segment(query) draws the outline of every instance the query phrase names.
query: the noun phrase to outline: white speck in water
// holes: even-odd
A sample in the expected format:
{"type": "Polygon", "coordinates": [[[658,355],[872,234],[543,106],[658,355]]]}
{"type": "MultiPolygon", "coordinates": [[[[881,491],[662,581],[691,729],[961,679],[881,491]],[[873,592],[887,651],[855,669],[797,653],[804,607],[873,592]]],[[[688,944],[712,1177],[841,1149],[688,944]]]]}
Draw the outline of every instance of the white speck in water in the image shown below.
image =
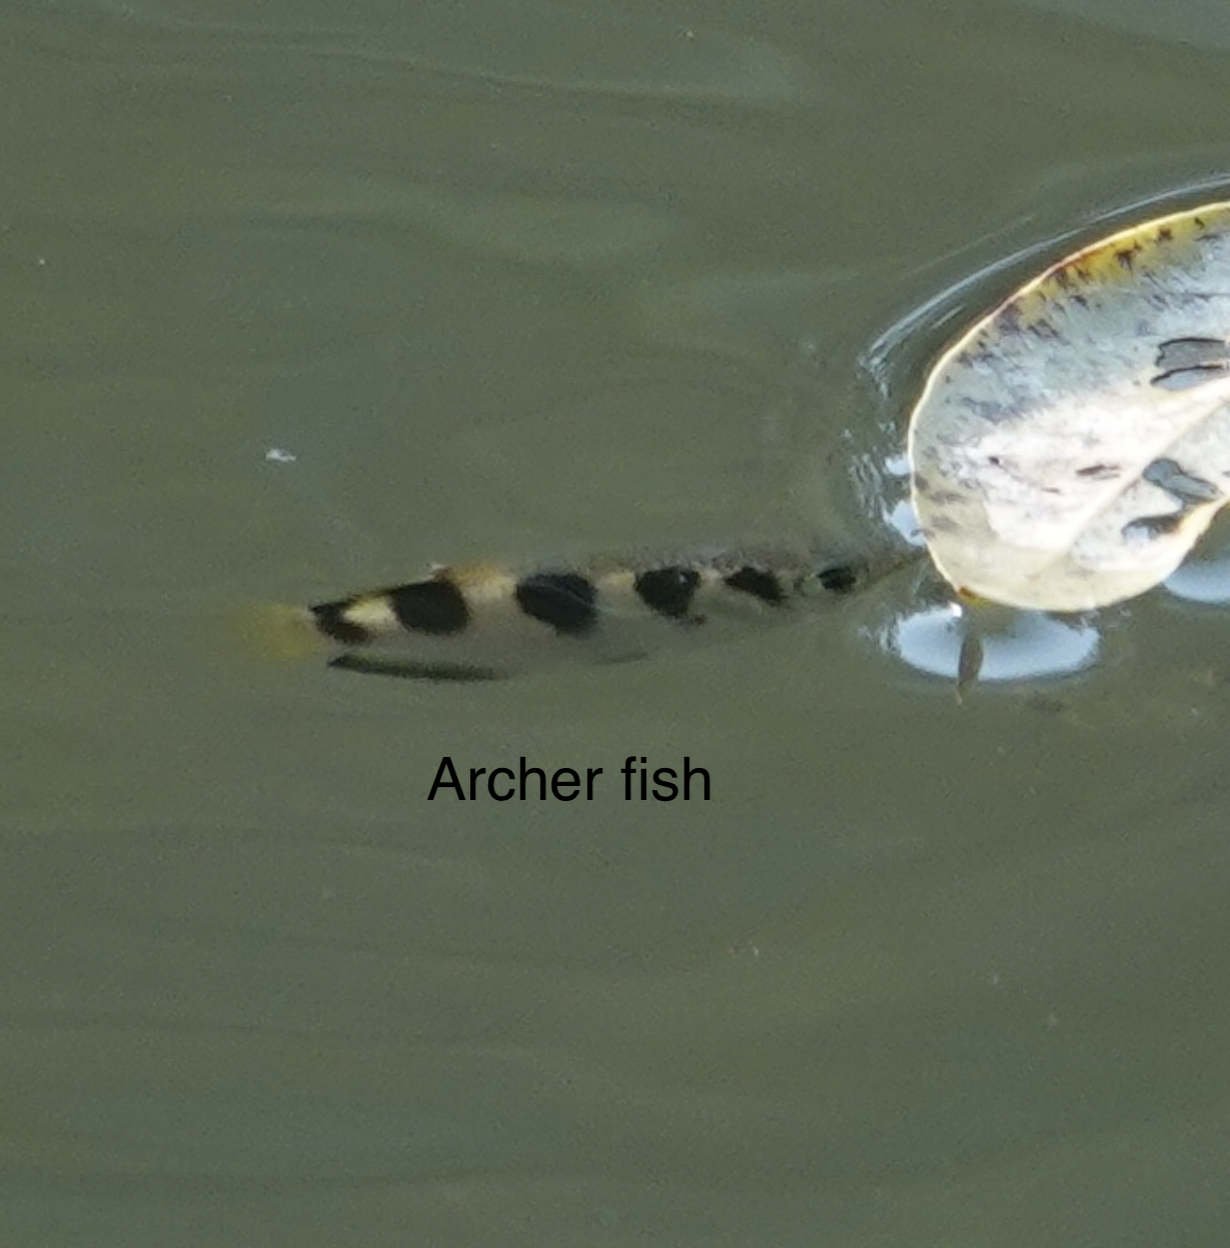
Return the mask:
{"type": "Polygon", "coordinates": [[[1163,584],[1172,595],[1189,602],[1204,605],[1225,605],[1230,603],[1230,555],[1223,542],[1220,550],[1186,560],[1163,584]]]}
{"type": "Polygon", "coordinates": [[[906,542],[917,548],[922,548],[926,545],[915,510],[909,499],[899,499],[885,514],[885,520],[906,542]]]}
{"type": "Polygon", "coordinates": [[[281,464],[287,464],[296,462],[297,456],[292,452],[283,448],[276,447],[272,447],[265,450],[264,458],[266,462],[281,464]]]}

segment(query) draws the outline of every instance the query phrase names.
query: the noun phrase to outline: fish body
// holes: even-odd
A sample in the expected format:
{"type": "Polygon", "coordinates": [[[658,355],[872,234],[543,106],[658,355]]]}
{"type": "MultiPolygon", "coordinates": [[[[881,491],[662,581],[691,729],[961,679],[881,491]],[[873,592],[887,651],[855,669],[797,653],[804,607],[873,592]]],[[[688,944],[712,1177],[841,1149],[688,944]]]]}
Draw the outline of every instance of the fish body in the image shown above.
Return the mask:
{"type": "Polygon", "coordinates": [[[758,626],[795,619],[810,605],[846,596],[902,561],[900,557],[845,559],[809,548],[783,545],[702,548],[659,556],[595,558],[577,563],[543,564],[516,570],[498,566],[435,567],[422,579],[314,604],[297,612],[298,625],[334,651],[333,665],[358,671],[438,679],[477,679],[505,676],[524,668],[559,661],[617,662],[637,658],[674,644],[727,639],[758,626]]]}

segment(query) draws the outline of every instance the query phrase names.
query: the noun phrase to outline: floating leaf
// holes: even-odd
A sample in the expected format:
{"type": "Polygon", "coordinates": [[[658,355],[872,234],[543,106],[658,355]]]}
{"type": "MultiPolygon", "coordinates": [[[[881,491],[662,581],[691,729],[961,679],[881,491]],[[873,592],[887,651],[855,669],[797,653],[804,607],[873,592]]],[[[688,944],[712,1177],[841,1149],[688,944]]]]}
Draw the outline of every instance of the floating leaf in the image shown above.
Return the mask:
{"type": "Polygon", "coordinates": [[[941,573],[956,587],[1011,606],[1077,612],[1143,593],[1172,573],[1230,495],[1230,203],[1217,203],[1123,230],[1074,253],[1025,285],[948,349],[932,370],[911,419],[909,441],[913,499],[930,552],[941,573]]]}

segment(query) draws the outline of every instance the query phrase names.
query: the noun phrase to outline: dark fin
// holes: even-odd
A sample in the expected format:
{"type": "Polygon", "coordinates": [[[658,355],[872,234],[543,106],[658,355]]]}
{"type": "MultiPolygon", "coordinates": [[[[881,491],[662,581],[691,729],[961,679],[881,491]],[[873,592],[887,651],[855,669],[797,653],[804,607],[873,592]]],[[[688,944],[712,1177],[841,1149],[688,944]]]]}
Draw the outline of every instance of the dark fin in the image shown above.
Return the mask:
{"type": "Polygon", "coordinates": [[[465,630],[470,621],[470,612],[462,590],[450,579],[442,575],[432,579],[410,583],[385,591],[390,605],[399,622],[407,631],[439,636],[456,634],[465,630]]]}
{"type": "Polygon", "coordinates": [[[757,598],[769,605],[778,606],[786,599],[778,577],[767,571],[751,566],[746,566],[722,578],[725,585],[731,589],[757,598]]]}
{"type": "Polygon", "coordinates": [[[1193,506],[1201,503],[1217,501],[1222,496],[1217,487],[1210,482],[1186,471],[1174,459],[1160,458],[1152,461],[1141,474],[1144,480],[1168,492],[1186,506],[1193,506]]]}
{"type": "Polygon", "coordinates": [[[1173,371],[1159,375],[1153,379],[1152,384],[1156,387],[1172,391],[1191,389],[1208,382],[1220,379],[1227,375],[1227,370],[1220,366],[1202,366],[1173,371]]]}
{"type": "Polygon", "coordinates": [[[560,635],[582,637],[592,632],[598,623],[597,594],[595,586],[586,577],[574,572],[539,572],[526,577],[517,584],[515,594],[517,603],[527,615],[550,626],[560,635]]]}
{"type": "Polygon", "coordinates": [[[634,583],[635,591],[645,605],[658,614],[671,619],[687,619],[701,576],[693,567],[669,566],[642,572],[636,576],[634,583]]]}
{"type": "Polygon", "coordinates": [[[346,653],[331,659],[327,666],[343,671],[401,679],[459,683],[482,682],[503,679],[506,673],[493,669],[448,662],[426,662],[375,657],[346,653]]]}
{"type": "Polygon", "coordinates": [[[1169,340],[1159,344],[1155,365],[1162,371],[1199,367],[1213,367],[1230,368],[1230,346],[1225,339],[1202,337],[1188,337],[1169,340]]]}
{"type": "Polygon", "coordinates": [[[349,598],[310,606],[310,610],[320,633],[331,640],[348,646],[363,645],[371,642],[371,634],[368,629],[349,620],[346,613],[356,599],[349,598]]]}

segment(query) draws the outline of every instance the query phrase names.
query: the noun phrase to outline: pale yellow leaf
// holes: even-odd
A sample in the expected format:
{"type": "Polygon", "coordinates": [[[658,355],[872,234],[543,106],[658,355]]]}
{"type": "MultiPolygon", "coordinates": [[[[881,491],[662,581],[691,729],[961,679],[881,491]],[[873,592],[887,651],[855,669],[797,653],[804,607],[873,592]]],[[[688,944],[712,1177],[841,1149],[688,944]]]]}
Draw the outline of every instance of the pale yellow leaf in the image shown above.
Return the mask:
{"type": "Polygon", "coordinates": [[[1153,220],[1089,245],[1028,283],[952,345],[932,369],[910,422],[909,445],[913,499],[924,536],[939,571],[958,588],[1011,606],[1072,612],[1117,602],[1145,591],[1172,573],[1230,495],[1230,203],[1219,203],[1153,220]]]}

